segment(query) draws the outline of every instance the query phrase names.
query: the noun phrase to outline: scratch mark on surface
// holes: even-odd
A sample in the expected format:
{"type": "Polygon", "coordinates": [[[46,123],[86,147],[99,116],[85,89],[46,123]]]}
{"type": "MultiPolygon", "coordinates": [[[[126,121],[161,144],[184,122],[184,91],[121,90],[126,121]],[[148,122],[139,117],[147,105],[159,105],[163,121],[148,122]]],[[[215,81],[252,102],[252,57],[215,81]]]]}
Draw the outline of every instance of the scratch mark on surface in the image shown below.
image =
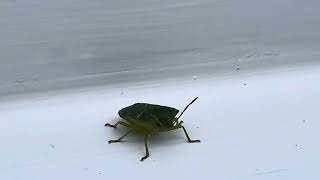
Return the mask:
{"type": "Polygon", "coordinates": [[[287,171],[287,169],[276,169],[278,170],[268,171],[267,171],[255,174],[255,176],[258,176],[268,174],[272,174],[280,172],[287,171]]]}

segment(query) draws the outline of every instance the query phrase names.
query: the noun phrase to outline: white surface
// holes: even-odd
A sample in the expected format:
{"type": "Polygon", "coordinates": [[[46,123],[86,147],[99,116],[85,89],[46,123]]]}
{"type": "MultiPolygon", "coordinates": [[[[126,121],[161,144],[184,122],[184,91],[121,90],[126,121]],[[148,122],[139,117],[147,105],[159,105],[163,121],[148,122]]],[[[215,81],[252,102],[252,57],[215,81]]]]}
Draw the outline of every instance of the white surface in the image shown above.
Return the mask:
{"type": "Polygon", "coordinates": [[[318,179],[320,145],[316,142],[320,131],[318,107],[320,103],[319,91],[320,69],[319,65],[320,29],[319,0],[300,1],[296,0],[177,0],[98,1],[74,0],[39,1],[31,0],[20,1],[2,0],[0,4],[0,152],[0,180],[7,180],[134,179],[161,179],[274,180],[278,179],[285,180],[318,179]],[[107,140],[119,137],[122,133],[102,126],[107,122],[113,121],[119,109],[136,102],[148,102],[172,106],[182,109],[194,96],[200,96],[198,100],[183,117],[190,136],[202,140],[202,144],[188,144],[181,129],[151,139],[150,146],[151,157],[142,164],[139,160],[144,154],[143,140],[138,137],[129,137],[126,143],[108,145],[107,140]]]}
{"type": "Polygon", "coordinates": [[[65,180],[74,179],[139,179],[143,178],[162,179],[230,179],[235,180],[252,179],[259,180],[288,179],[292,180],[307,179],[318,179],[319,155],[320,148],[317,138],[320,132],[319,113],[320,99],[319,95],[320,89],[316,82],[320,82],[320,66],[298,70],[281,72],[255,76],[243,76],[220,79],[201,79],[186,81],[177,84],[169,83],[162,83],[145,86],[116,88],[112,89],[104,88],[99,88],[57,95],[43,95],[21,101],[2,103],[0,110],[1,117],[0,136],[0,179],[30,179],[34,180],[53,179],[65,180]],[[199,96],[198,101],[184,114],[183,119],[191,137],[202,139],[202,144],[188,144],[181,129],[158,137],[151,138],[149,145],[151,157],[144,162],[138,161],[144,154],[143,139],[138,137],[129,137],[126,142],[119,144],[108,144],[107,140],[119,137],[122,132],[102,126],[107,122],[112,122],[117,116],[117,111],[121,108],[136,102],[149,102],[172,106],[182,109],[194,96],[199,96]]]}

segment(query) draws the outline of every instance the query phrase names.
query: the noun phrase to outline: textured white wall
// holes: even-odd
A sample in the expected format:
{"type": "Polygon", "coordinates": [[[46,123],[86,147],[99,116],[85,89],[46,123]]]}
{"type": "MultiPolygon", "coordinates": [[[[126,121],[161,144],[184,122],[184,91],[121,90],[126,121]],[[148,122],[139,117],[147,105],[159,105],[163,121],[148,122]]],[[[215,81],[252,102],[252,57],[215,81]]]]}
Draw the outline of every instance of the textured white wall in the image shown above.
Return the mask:
{"type": "Polygon", "coordinates": [[[139,81],[146,79],[166,78],[180,76],[184,74],[198,74],[202,72],[210,73],[219,71],[226,72],[235,66],[250,67],[255,68],[301,62],[315,61],[320,45],[320,22],[318,9],[320,2],[316,0],[303,1],[293,0],[184,0],[143,0],[133,1],[127,0],[121,1],[117,0],[99,1],[74,0],[38,1],[34,0],[16,1],[5,0],[0,2],[0,93],[22,92],[39,88],[52,88],[59,85],[63,87],[76,85],[95,84],[111,84],[120,82],[139,81]],[[313,58],[282,58],[282,56],[302,56],[311,54],[313,58]],[[175,68],[180,68],[177,74],[175,68]]]}

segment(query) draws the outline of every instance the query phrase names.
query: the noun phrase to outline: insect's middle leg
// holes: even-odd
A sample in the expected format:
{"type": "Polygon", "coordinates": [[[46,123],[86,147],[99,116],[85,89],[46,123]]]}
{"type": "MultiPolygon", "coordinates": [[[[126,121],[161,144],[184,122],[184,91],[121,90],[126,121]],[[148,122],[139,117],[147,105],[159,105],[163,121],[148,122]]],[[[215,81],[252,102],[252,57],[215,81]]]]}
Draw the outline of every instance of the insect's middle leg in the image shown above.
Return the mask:
{"type": "MultiPolygon", "coordinates": [[[[192,140],[189,136],[184,126],[182,126],[180,127],[184,129],[183,130],[186,136],[189,143],[193,143],[200,142],[200,140],[192,140]]],[[[180,124],[182,124],[181,122],[180,124]]]]}
{"type": "Polygon", "coordinates": [[[122,121],[119,121],[113,125],[109,123],[106,123],[105,126],[108,127],[117,128],[117,127],[119,124],[129,128],[131,126],[127,123],[122,121]]]}
{"type": "Polygon", "coordinates": [[[140,161],[143,161],[149,157],[149,152],[147,143],[148,137],[148,135],[146,135],[144,139],[146,154],[144,157],[142,157],[140,161]]]}
{"type": "Polygon", "coordinates": [[[121,142],[121,140],[129,134],[132,132],[130,130],[128,131],[122,136],[116,140],[110,140],[108,141],[109,145],[111,143],[121,142]]]}

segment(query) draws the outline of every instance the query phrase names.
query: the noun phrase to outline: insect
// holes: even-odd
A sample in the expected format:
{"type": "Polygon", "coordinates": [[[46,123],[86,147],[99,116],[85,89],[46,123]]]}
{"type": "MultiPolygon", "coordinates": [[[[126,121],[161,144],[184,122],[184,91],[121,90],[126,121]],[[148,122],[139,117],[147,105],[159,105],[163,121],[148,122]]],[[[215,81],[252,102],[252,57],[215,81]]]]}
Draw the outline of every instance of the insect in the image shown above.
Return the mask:
{"type": "Polygon", "coordinates": [[[119,116],[124,120],[119,121],[113,125],[108,123],[104,125],[107,127],[117,128],[119,124],[128,128],[127,132],[119,138],[115,140],[110,140],[108,144],[113,143],[121,142],[123,138],[125,138],[128,134],[132,133],[136,133],[144,136],[144,141],[146,154],[141,158],[141,162],[149,157],[148,140],[150,136],[162,132],[166,132],[177,129],[182,128],[184,132],[189,143],[197,143],[201,140],[192,140],[188,134],[184,126],[182,125],[183,121],[179,120],[183,113],[187,110],[190,105],[196,101],[198,96],[189,103],[178,117],[175,116],[180,112],[177,109],[170,107],[153,104],[143,103],[136,103],[130,106],[126,107],[122,109],[118,112],[119,116]]]}

